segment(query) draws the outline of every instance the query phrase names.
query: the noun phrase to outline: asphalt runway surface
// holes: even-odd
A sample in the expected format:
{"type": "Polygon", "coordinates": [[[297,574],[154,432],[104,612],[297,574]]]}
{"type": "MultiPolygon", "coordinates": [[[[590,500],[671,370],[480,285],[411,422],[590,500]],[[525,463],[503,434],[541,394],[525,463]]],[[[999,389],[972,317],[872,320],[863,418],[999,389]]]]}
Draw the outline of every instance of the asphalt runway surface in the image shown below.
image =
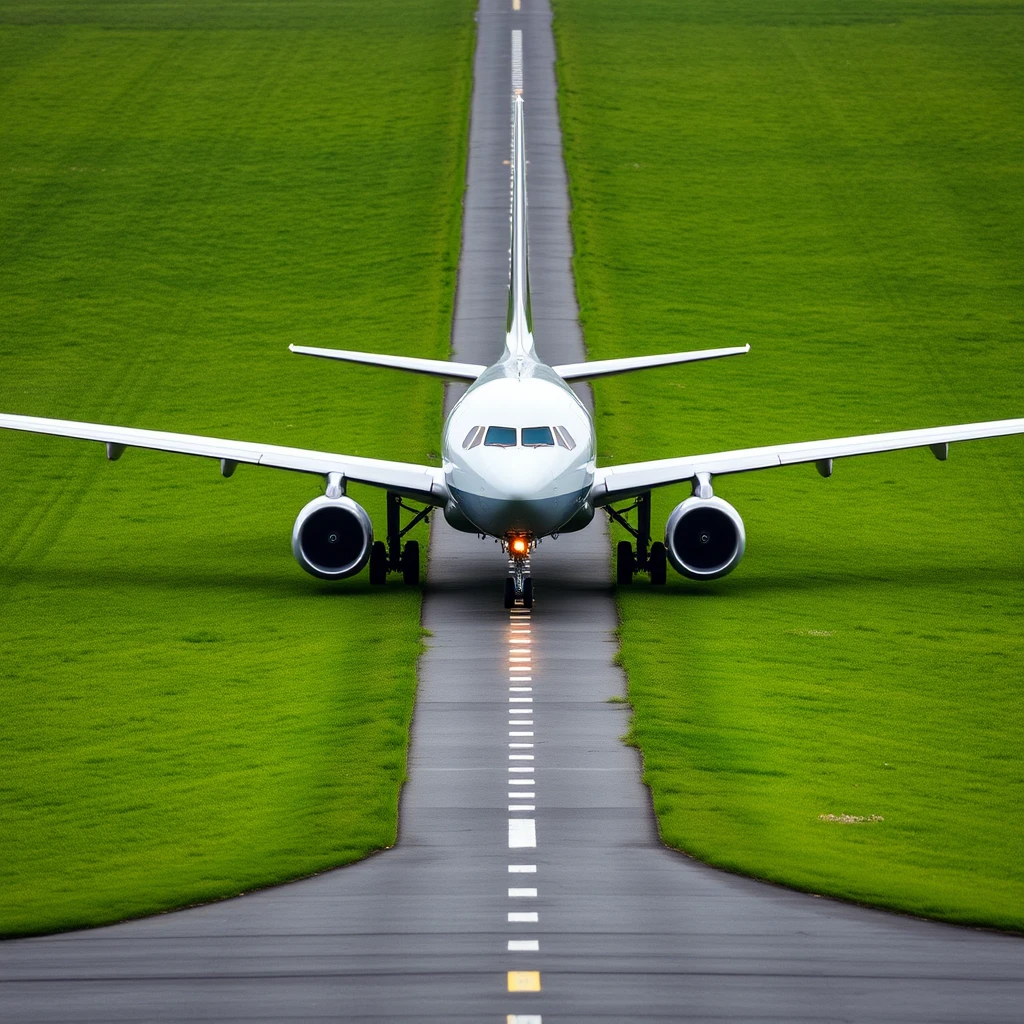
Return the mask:
{"type": "MultiPolygon", "coordinates": [[[[529,615],[500,607],[505,564],[496,545],[435,526],[423,619],[434,635],[423,659],[397,849],[316,878],[192,910],[96,930],[0,944],[0,1018],[4,1021],[458,1021],[551,1024],[588,1021],[711,1021],[1018,1022],[1024,1019],[1024,941],[875,912],[716,872],[660,846],[637,754],[620,743],[629,712],[606,699],[624,692],[625,680],[611,662],[617,650],[607,531],[599,520],[583,533],[543,542],[532,559],[537,603],[529,615]]],[[[567,194],[555,97],[548,3],[481,0],[464,230],[453,339],[455,359],[489,362],[501,351],[508,258],[511,32],[523,33],[533,309],[538,350],[548,361],[577,361],[583,354],[571,273],[567,194]]]]}

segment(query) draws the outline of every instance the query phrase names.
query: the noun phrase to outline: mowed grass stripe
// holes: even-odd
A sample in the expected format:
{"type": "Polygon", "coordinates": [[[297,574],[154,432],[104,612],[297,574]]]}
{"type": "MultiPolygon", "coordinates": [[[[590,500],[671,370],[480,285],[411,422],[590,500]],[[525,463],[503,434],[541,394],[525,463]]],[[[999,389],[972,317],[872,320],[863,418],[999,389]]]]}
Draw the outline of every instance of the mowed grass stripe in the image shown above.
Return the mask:
{"type": "MultiPolygon", "coordinates": [[[[577,287],[591,357],[752,343],[749,357],[597,382],[600,458],[607,463],[752,445],[1022,415],[1024,352],[1024,121],[1021,117],[1023,24],[1018,4],[797,2],[777,11],[760,3],[555,1],[560,93],[573,205],[577,287]]],[[[838,462],[828,482],[804,467],[716,480],[716,492],[735,504],[747,522],[748,554],[734,575],[704,588],[674,577],[662,591],[640,582],[619,594],[623,651],[635,713],[631,739],[640,746],[664,841],[715,864],[806,889],[961,922],[1024,929],[1020,816],[1024,587],[1024,448],[1019,437],[955,446],[942,466],[925,451],[838,462]],[[821,814],[885,820],[839,823],[821,814]]],[[[656,530],[685,491],[655,494],[656,530]]]]}
{"type": "MultiPolygon", "coordinates": [[[[445,357],[447,353],[460,226],[473,35],[471,3],[403,2],[231,5],[7,4],[0,14],[0,293],[0,409],[209,434],[417,461],[435,460],[442,394],[436,382],[299,358],[287,352],[289,342],[445,357]]],[[[318,479],[243,467],[227,482],[212,462],[131,450],[112,466],[100,446],[6,433],[0,439],[0,934],[13,935],[97,924],[237,893],[345,863],[394,842],[420,643],[419,592],[396,586],[371,591],[363,577],[332,587],[306,576],[293,561],[288,541],[294,516],[323,486],[318,479]]],[[[383,531],[383,494],[353,487],[383,531]]]]}

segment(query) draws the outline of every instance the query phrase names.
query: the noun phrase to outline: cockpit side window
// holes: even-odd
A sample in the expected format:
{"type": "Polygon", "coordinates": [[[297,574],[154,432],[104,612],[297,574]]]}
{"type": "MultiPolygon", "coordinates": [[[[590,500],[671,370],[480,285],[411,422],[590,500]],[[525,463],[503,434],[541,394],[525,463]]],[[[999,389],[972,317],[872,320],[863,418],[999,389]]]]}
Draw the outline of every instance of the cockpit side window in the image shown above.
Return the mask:
{"type": "Polygon", "coordinates": [[[482,426],[475,426],[468,433],[463,443],[464,449],[472,449],[479,445],[483,439],[485,428],[482,426]]]}
{"type": "Polygon", "coordinates": [[[509,447],[514,447],[517,443],[517,430],[515,427],[495,426],[489,426],[486,431],[484,444],[488,446],[509,447]]]}
{"type": "Polygon", "coordinates": [[[564,426],[557,426],[553,428],[559,445],[567,449],[572,450],[576,447],[576,443],[564,426]]]}
{"type": "Polygon", "coordinates": [[[551,428],[547,426],[541,426],[537,427],[522,427],[522,446],[529,447],[554,446],[555,442],[553,437],[551,428]]]}

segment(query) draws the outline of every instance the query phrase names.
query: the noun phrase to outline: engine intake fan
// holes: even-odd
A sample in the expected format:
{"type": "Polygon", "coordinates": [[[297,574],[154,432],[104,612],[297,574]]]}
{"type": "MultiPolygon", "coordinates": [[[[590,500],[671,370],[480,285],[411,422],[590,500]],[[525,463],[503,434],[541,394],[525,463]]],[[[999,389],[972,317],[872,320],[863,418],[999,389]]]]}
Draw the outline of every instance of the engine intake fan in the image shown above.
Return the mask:
{"type": "Polygon", "coordinates": [[[681,503],[672,511],[667,520],[665,542],[668,559],[676,571],[692,580],[705,581],[719,578],[731,572],[741,560],[745,547],[745,531],[741,517],[732,505],[718,497],[691,497],[681,503]]]}
{"type": "Polygon", "coordinates": [[[354,575],[361,571],[369,559],[373,540],[372,522],[364,508],[347,496],[333,497],[322,496],[311,501],[300,512],[293,527],[292,546],[296,560],[309,573],[324,580],[340,580],[354,575]]]}

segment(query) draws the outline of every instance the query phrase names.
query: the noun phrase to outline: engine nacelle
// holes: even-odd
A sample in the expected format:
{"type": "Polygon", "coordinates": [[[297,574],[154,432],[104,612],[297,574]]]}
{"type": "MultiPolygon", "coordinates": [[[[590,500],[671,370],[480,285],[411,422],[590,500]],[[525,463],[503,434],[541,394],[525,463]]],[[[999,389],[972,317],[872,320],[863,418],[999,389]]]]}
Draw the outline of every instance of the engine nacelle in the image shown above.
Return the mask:
{"type": "Polygon", "coordinates": [[[665,541],[668,558],[677,572],[693,580],[704,581],[720,578],[733,570],[741,560],[745,547],[745,531],[741,517],[732,505],[717,497],[702,498],[691,497],[681,503],[672,511],[667,520],[665,541]]]}
{"type": "Polygon", "coordinates": [[[292,535],[292,545],[294,556],[304,570],[324,580],[340,580],[357,574],[369,560],[373,539],[372,521],[364,508],[347,496],[333,498],[321,496],[308,503],[300,512],[295,522],[292,535]]]}

